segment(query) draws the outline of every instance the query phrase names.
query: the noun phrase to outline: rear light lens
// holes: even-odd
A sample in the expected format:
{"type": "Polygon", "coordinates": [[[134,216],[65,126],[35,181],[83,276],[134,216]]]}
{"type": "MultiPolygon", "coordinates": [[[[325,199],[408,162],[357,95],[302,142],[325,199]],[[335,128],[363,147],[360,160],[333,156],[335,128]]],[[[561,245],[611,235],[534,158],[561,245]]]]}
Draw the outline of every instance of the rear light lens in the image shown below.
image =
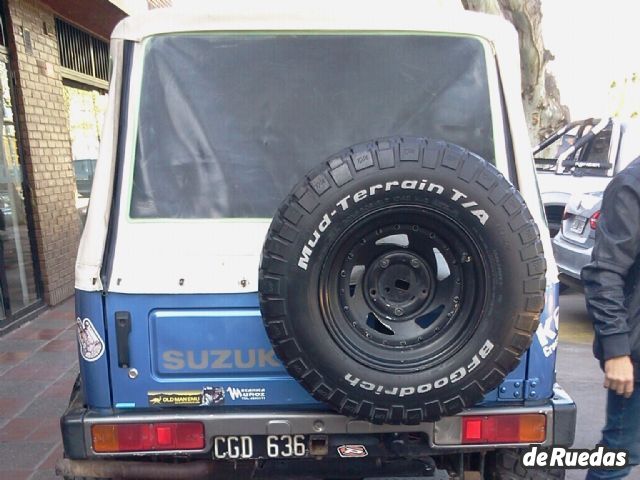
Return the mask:
{"type": "Polygon", "coordinates": [[[596,230],[600,216],[601,212],[597,211],[590,217],[589,222],[590,227],[592,230],[596,230]]]}
{"type": "Polygon", "coordinates": [[[139,451],[190,450],[199,450],[205,447],[204,430],[204,424],[197,422],[180,422],[178,423],[142,423],[120,424],[107,424],[93,425],[91,429],[93,449],[98,453],[128,452],[139,451]]]}
{"type": "Polygon", "coordinates": [[[563,221],[568,219],[570,215],[568,211],[566,206],[563,211],[562,219],[563,221]]]}
{"type": "Polygon", "coordinates": [[[524,443],[542,443],[546,438],[546,416],[542,414],[524,414],[518,415],[474,416],[462,417],[462,444],[501,444],[524,443]]]}

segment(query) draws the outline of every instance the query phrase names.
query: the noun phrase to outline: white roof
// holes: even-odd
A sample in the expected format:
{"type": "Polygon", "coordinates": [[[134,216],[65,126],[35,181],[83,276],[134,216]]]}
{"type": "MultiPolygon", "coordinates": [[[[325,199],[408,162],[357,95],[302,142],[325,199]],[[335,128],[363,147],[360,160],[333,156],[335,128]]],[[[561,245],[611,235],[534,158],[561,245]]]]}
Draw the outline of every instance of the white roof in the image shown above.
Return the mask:
{"type": "Polygon", "coordinates": [[[403,0],[377,4],[354,1],[339,1],[329,0],[321,3],[285,0],[280,1],[240,0],[232,2],[221,1],[207,2],[206,9],[188,9],[180,2],[180,7],[156,9],[123,19],[113,31],[112,38],[138,41],[149,36],[166,33],[205,31],[271,30],[276,31],[288,30],[385,31],[418,31],[441,32],[475,35],[491,38],[498,38],[502,35],[512,36],[515,32],[511,24],[499,17],[464,11],[457,0],[424,0],[420,2],[403,0]]]}

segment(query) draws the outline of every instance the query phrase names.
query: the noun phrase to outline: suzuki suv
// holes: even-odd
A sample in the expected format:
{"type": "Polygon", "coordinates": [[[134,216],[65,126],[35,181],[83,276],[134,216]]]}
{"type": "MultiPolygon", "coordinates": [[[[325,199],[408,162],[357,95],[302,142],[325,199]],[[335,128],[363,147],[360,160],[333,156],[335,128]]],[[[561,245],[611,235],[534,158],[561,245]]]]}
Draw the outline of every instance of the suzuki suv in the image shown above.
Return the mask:
{"type": "MultiPolygon", "coordinates": [[[[112,33],[112,73],[105,129],[76,270],[76,307],[81,373],[61,422],[65,457],[56,468],[65,477],[170,478],[460,478],[472,470],[487,478],[531,478],[517,460],[524,447],[572,444],[576,406],[554,381],[558,323],[557,274],[537,188],[520,95],[519,62],[516,31],[500,18],[461,12],[417,12],[397,6],[317,12],[300,2],[288,10],[260,1],[250,5],[219,4],[215,13],[156,11],[123,20],[112,33]]],[[[535,478],[562,476],[562,472],[538,470],[535,478]]]]}

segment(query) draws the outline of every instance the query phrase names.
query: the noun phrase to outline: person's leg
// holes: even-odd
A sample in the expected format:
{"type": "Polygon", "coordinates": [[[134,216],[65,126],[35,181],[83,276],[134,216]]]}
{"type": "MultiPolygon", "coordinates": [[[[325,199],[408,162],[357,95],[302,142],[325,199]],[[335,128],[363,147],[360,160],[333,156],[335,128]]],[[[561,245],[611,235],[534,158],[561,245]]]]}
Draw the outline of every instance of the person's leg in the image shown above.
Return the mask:
{"type": "Polygon", "coordinates": [[[601,444],[609,448],[626,450],[629,454],[627,468],[613,470],[605,469],[590,469],[587,474],[587,480],[603,480],[618,479],[626,477],[633,467],[640,464],[640,382],[636,382],[634,392],[631,398],[627,399],[609,390],[608,395],[606,424],[604,428],[601,444]]]}

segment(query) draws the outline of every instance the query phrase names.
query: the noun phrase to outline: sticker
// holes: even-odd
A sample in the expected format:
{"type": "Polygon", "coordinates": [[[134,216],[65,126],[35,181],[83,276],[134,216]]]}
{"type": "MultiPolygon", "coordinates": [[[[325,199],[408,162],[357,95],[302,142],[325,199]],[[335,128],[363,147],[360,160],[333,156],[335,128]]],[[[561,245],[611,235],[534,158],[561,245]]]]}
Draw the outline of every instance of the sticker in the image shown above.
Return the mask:
{"type": "Polygon", "coordinates": [[[194,390],[192,391],[154,392],[150,391],[147,395],[149,404],[153,406],[207,406],[220,405],[224,404],[225,394],[223,387],[206,387],[201,391],[194,390]]]}
{"type": "Polygon", "coordinates": [[[80,352],[83,359],[88,362],[92,362],[96,361],[104,354],[105,348],[104,342],[89,318],[81,320],[79,316],[76,320],[77,332],[77,336],[80,348],[80,352]]]}
{"type": "Polygon", "coordinates": [[[556,352],[558,345],[559,317],[559,308],[557,299],[553,293],[546,296],[546,304],[536,334],[539,342],[542,347],[542,350],[545,357],[549,357],[556,352]]]}
{"type": "Polygon", "coordinates": [[[339,455],[343,458],[358,458],[367,457],[368,453],[364,445],[340,445],[337,449],[339,455]]]}
{"type": "Polygon", "coordinates": [[[228,387],[227,392],[232,400],[255,401],[262,401],[266,400],[266,388],[244,388],[228,387]]]}

